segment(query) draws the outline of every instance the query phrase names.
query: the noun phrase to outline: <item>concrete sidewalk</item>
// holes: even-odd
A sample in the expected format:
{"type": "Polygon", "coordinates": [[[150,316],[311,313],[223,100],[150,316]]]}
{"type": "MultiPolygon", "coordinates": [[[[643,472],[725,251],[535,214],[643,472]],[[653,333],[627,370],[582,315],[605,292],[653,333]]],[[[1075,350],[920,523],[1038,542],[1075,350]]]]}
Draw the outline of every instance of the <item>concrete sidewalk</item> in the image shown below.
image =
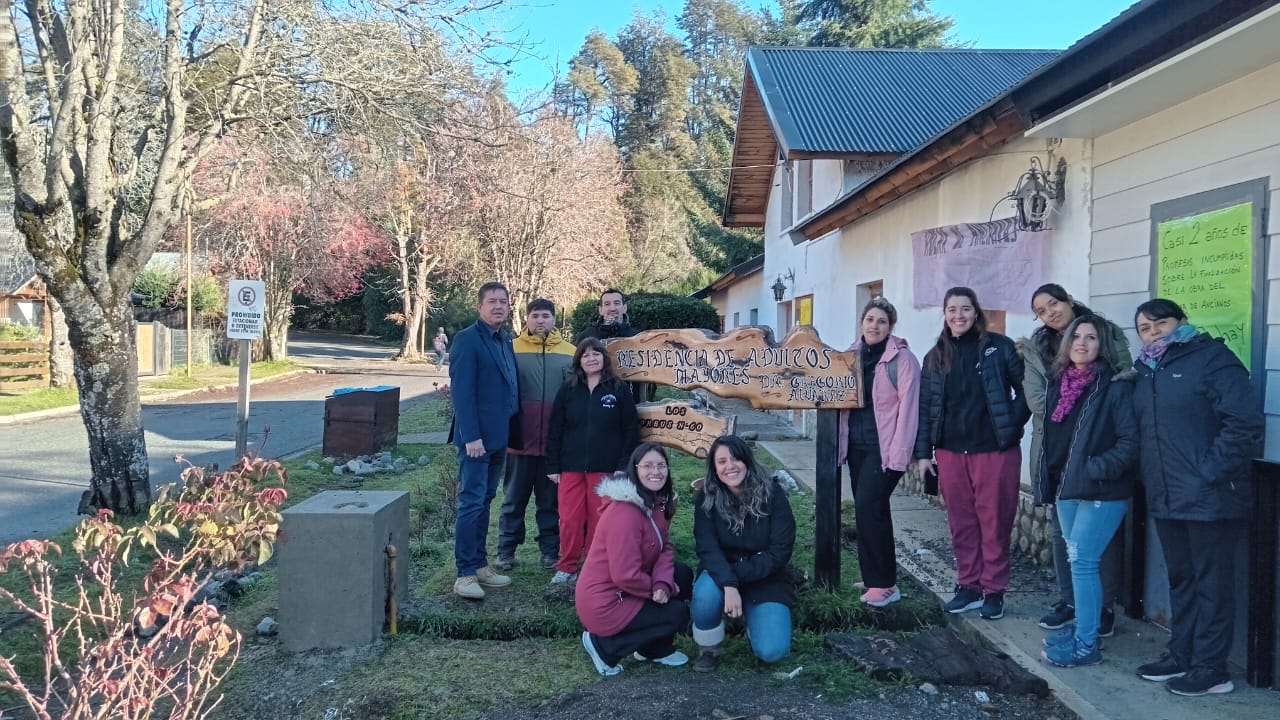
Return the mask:
{"type": "MultiPolygon", "coordinates": [[[[1104,663],[1095,666],[1072,669],[1057,668],[1039,660],[1045,632],[1035,624],[1053,602],[1052,586],[1034,566],[1016,561],[1003,619],[992,621],[982,620],[976,612],[948,616],[950,622],[963,637],[976,639],[1009,656],[1035,674],[1046,679],[1059,701],[1085,719],[1199,720],[1211,716],[1242,720],[1280,719],[1280,691],[1259,689],[1246,685],[1243,668],[1232,667],[1235,691],[1225,695],[1190,698],[1173,695],[1161,684],[1148,682],[1135,675],[1136,666],[1157,658],[1168,639],[1168,632],[1152,623],[1119,616],[1115,636],[1103,640],[1104,663]]],[[[955,581],[950,535],[944,512],[923,498],[909,495],[899,489],[891,499],[899,564],[942,600],[950,599],[955,581]]],[[[813,490],[816,451],[813,440],[771,440],[758,443],[775,456],[807,489],[813,490]]],[[[855,563],[851,555],[842,556],[843,569],[855,563]]],[[[844,484],[844,500],[851,500],[847,479],[844,484]]],[[[846,571],[842,582],[850,582],[850,573],[846,571]]]]}

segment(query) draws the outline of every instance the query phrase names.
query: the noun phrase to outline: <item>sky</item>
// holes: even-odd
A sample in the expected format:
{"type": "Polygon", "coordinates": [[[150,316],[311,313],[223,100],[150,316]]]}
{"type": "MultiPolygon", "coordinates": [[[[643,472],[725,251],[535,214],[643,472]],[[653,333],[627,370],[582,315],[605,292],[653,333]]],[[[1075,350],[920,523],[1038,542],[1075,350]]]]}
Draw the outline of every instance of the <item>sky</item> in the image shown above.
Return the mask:
{"type": "MultiPolygon", "coordinates": [[[[568,63],[580,48],[588,32],[597,28],[612,38],[633,16],[636,8],[649,13],[663,9],[674,32],[674,20],[684,5],[684,0],[511,0],[512,5],[490,20],[509,32],[509,37],[525,37],[531,48],[527,56],[515,63],[508,81],[513,96],[549,87],[557,65],[563,78],[568,63]]],[[[1068,3],[1027,0],[932,0],[931,7],[937,12],[951,16],[955,21],[951,36],[955,41],[981,48],[1000,48],[1064,49],[1119,14],[1136,0],[1073,0],[1068,3]]],[[[748,7],[777,6],[773,0],[745,0],[742,4],[748,7]]]]}

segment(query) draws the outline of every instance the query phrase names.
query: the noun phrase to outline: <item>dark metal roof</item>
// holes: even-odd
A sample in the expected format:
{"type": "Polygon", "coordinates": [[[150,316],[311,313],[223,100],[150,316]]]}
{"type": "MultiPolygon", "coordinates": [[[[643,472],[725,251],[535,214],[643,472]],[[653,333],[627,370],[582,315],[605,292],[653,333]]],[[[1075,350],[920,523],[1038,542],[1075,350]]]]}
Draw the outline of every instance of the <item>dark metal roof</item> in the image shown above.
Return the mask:
{"type": "Polygon", "coordinates": [[[34,261],[26,250],[24,239],[14,228],[11,202],[0,201],[0,296],[12,293],[33,278],[36,274],[34,261]]]}
{"type": "Polygon", "coordinates": [[[943,127],[925,142],[882,168],[880,172],[835,200],[831,205],[805,218],[795,230],[792,240],[797,244],[821,235],[812,229],[840,214],[856,200],[899,170],[924,157],[939,143],[962,131],[968,122],[1003,103],[1012,102],[1031,122],[1049,116],[1133,75],[1188,47],[1203,41],[1275,4],[1280,0],[1138,0],[1105,24],[1072,45],[951,124],[943,127]]]}
{"type": "Polygon", "coordinates": [[[1059,51],[1041,50],[926,49],[922,50],[754,47],[748,51],[747,61],[784,152],[825,153],[903,153],[911,150],[997,96],[1054,57],[1059,51]]]}
{"type": "Polygon", "coordinates": [[[763,268],[765,256],[761,253],[735,266],[718,278],[703,288],[691,294],[690,297],[698,299],[706,299],[714,290],[723,289],[738,279],[745,277],[759,271],[763,268]]]}

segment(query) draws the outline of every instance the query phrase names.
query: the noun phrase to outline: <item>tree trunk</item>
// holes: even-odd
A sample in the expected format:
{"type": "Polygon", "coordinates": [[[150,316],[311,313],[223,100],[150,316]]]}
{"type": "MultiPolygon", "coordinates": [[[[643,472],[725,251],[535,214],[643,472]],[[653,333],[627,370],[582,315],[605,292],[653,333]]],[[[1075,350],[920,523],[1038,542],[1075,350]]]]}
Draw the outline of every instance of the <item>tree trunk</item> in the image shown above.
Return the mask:
{"type": "Polygon", "coordinates": [[[71,387],[74,382],[74,357],[65,316],[60,305],[52,295],[47,298],[50,317],[50,387],[71,387]]]}
{"type": "Polygon", "coordinates": [[[262,274],[267,286],[264,307],[264,323],[262,341],[262,360],[283,360],[287,358],[287,335],[293,311],[292,294],[288,282],[282,279],[272,279],[276,276],[268,269],[262,274]]]}
{"type": "Polygon", "coordinates": [[[127,293],[120,296],[109,306],[98,304],[91,295],[75,293],[79,297],[62,299],[66,307],[70,344],[75,348],[74,375],[78,384],[81,414],[87,432],[91,470],[91,488],[81,497],[80,512],[90,514],[104,508],[130,515],[146,512],[151,500],[148,460],[138,392],[138,367],[134,319],[127,293]]]}

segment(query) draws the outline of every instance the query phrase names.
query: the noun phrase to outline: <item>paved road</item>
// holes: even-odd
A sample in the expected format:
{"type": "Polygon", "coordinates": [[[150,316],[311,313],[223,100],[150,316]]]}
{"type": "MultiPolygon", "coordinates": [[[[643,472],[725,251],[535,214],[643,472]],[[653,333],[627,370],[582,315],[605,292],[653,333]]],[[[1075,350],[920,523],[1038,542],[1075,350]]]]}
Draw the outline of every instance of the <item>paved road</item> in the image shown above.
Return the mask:
{"type": "MultiPolygon", "coordinates": [[[[283,457],[320,444],[323,427],[323,399],[337,387],[391,385],[400,386],[402,410],[418,401],[445,378],[428,365],[406,365],[390,361],[393,349],[348,336],[317,333],[295,333],[288,346],[292,358],[321,371],[252,386],[250,410],[250,448],[270,457],[283,457]]],[[[88,486],[88,455],[86,434],[78,414],[0,427],[0,545],[19,539],[46,535],[74,524],[79,496],[88,486]]],[[[153,486],[175,481],[182,468],[172,461],[179,452],[196,465],[216,463],[226,468],[234,459],[236,391],[231,389],[190,394],[167,401],[147,402],[143,408],[153,486]]]]}

